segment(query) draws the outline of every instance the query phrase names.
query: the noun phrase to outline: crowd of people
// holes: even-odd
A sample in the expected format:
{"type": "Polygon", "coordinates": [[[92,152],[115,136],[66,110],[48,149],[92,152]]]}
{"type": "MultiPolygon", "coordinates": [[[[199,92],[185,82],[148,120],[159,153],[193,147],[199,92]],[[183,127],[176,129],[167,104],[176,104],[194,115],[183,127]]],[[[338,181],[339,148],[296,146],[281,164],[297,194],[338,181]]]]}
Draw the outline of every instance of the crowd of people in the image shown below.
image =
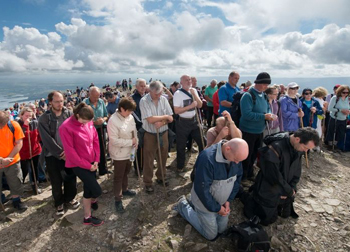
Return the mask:
{"type": "MultiPolygon", "coordinates": [[[[293,203],[301,173],[302,156],[309,151],[320,151],[321,138],[326,147],[337,151],[340,142],[344,139],[349,118],[349,85],[334,85],[334,93],[328,95],[326,88],[320,87],[314,89],[304,88],[299,95],[299,85],[294,82],[285,85],[271,85],[271,76],[265,72],[259,73],[253,83],[249,81],[238,86],[240,76],[238,72],[230,72],[227,82],[212,80],[208,86],[198,87],[196,76],[182,75],[179,82],[173,82],[168,89],[163,82],[137,78],[133,93],[131,79],[116,83],[115,88],[105,84],[103,92],[92,83],[87,90],[77,87],[75,91],[51,91],[46,99],[27,104],[16,104],[11,108],[0,112],[0,164],[1,188],[8,184],[13,206],[21,212],[28,207],[20,200],[27,173],[34,194],[41,193],[40,182],[50,180],[56,215],[63,216],[66,208],[78,209],[81,203],[77,198],[77,177],[82,181],[84,190],[82,202],[84,210],[83,225],[101,226],[104,221],[91,214],[98,209],[98,199],[102,191],[97,179],[101,176],[113,174],[115,211],[119,213],[124,212],[123,197],[133,197],[138,193],[129,188],[128,175],[133,166],[136,175],[143,180],[145,193],[155,193],[154,183],[169,186],[166,167],[169,151],[176,145],[176,171],[181,174],[190,168],[185,166],[186,153],[199,152],[191,177],[193,184],[190,198],[181,195],[174,207],[199,233],[209,240],[213,240],[227,228],[231,202],[238,197],[244,205],[244,213],[248,218],[259,216],[262,224],[268,225],[276,221],[278,217],[295,217],[293,203]],[[154,160],[157,160],[157,169],[154,174],[154,160]],[[107,166],[110,159],[113,166],[107,166]],[[253,185],[247,190],[247,185],[253,185]]],[[[8,199],[2,197],[3,203],[8,199]]]]}

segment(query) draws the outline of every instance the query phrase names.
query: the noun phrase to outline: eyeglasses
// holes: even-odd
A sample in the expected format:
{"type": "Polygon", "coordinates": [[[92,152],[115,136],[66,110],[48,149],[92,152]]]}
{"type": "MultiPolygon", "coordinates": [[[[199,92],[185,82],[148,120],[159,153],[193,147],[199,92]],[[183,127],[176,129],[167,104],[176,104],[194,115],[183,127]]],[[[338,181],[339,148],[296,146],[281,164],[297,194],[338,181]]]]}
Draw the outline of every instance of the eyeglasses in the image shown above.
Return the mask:
{"type": "Polygon", "coordinates": [[[304,93],[304,95],[311,95],[313,93],[309,92],[305,92],[307,93],[304,93]]]}
{"type": "Polygon", "coordinates": [[[293,87],[295,88],[290,88],[288,89],[294,90],[298,90],[300,88],[298,87],[293,87]]]}

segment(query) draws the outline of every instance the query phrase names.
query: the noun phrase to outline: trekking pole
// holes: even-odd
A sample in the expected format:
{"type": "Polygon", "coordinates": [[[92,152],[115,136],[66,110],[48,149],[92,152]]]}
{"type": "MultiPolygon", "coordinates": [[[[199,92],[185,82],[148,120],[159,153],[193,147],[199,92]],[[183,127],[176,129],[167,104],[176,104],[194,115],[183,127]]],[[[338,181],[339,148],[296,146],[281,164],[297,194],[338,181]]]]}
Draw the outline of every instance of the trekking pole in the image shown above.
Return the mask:
{"type": "Polygon", "coordinates": [[[157,140],[159,160],[159,165],[161,169],[161,173],[163,185],[165,190],[164,189],[165,193],[166,195],[166,189],[165,180],[163,168],[162,162],[161,151],[160,146],[160,142],[159,129],[155,129],[157,130],[157,140]]]}
{"type": "Polygon", "coordinates": [[[205,148],[204,141],[203,133],[201,125],[199,118],[199,117],[198,113],[197,108],[195,108],[197,121],[200,132],[201,139],[202,145],[203,146],[202,149],[203,149],[205,148]]]}
{"type": "Polygon", "coordinates": [[[30,156],[30,160],[32,171],[34,182],[35,193],[37,196],[38,192],[38,189],[36,175],[36,171],[34,167],[33,159],[32,154],[31,142],[30,135],[30,123],[28,126],[28,140],[30,156]]]}
{"type": "MultiPolygon", "coordinates": [[[[140,189],[142,186],[142,184],[140,172],[138,161],[137,150],[137,148],[135,148],[135,159],[136,167],[138,175],[138,180],[140,183],[140,189]]],[[[140,202],[144,207],[144,203],[142,195],[142,189],[140,192],[140,202]]],[[[132,136],[134,139],[134,131],[132,131],[132,136]]]]}
{"type": "Polygon", "coordinates": [[[103,148],[103,152],[105,164],[105,168],[107,173],[107,178],[110,179],[110,176],[108,170],[106,155],[106,151],[104,139],[103,126],[102,124],[100,129],[101,133],[103,148]]]}
{"type": "MultiPolygon", "coordinates": [[[[140,173],[140,172],[138,164],[137,151],[137,147],[135,147],[135,154],[136,168],[138,176],[138,180],[139,179],[141,178],[140,173]]],[[[132,131],[132,138],[136,137],[134,135],[134,131],[132,131]]]]}
{"type": "MultiPolygon", "coordinates": [[[[308,168],[309,168],[308,155],[306,150],[305,152],[306,166],[308,168]]],[[[301,127],[304,128],[303,119],[301,116],[300,119],[301,127]]],[[[300,107],[299,110],[300,111],[301,111],[300,107]]]]}
{"type": "Polygon", "coordinates": [[[332,149],[334,152],[335,146],[336,132],[336,127],[337,119],[337,115],[335,115],[334,130],[333,134],[332,149]]]}
{"type": "Polygon", "coordinates": [[[266,119],[265,123],[266,121],[267,132],[268,130],[268,135],[271,135],[271,131],[269,125],[269,123],[266,119]]]}

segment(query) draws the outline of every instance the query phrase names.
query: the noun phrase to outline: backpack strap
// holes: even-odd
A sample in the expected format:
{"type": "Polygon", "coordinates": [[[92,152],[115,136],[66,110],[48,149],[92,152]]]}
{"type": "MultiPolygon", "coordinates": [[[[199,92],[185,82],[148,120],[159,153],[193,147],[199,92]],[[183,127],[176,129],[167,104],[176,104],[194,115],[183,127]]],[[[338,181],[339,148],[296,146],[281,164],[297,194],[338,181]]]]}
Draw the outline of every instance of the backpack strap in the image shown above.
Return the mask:
{"type": "Polygon", "coordinates": [[[15,143],[15,137],[14,132],[15,134],[15,129],[13,125],[10,120],[9,120],[7,124],[7,125],[12,133],[13,135],[13,143],[15,143]]]}
{"type": "Polygon", "coordinates": [[[278,158],[280,157],[280,156],[276,150],[274,149],[272,145],[268,145],[269,149],[270,149],[275,153],[278,158]]]}
{"type": "Polygon", "coordinates": [[[184,93],[191,98],[192,101],[193,99],[192,93],[191,95],[188,91],[187,91],[184,89],[183,88],[179,89],[179,90],[184,93]]]}
{"type": "MultiPolygon", "coordinates": [[[[337,97],[336,100],[336,101],[335,103],[333,108],[334,110],[336,106],[340,98],[341,97],[337,97]]],[[[337,115],[339,111],[339,108],[337,112],[335,112],[335,116],[334,114],[335,118],[337,118],[337,115]]]]}

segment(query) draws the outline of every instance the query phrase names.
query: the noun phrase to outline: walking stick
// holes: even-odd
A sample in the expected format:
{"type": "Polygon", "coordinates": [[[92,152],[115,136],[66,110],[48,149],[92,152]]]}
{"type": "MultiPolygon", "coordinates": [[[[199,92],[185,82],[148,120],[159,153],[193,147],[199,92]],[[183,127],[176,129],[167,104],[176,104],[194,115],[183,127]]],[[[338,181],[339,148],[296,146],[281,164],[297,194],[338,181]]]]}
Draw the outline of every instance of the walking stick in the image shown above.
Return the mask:
{"type": "MultiPolygon", "coordinates": [[[[307,151],[305,151],[306,165],[307,168],[309,168],[308,156],[307,151]]],[[[304,128],[303,119],[301,116],[300,119],[301,127],[304,128]]],[[[298,110],[301,111],[301,109],[298,110]]]]}
{"type": "Polygon", "coordinates": [[[159,163],[161,170],[162,180],[165,191],[166,194],[166,188],[164,174],[163,168],[162,161],[161,153],[160,144],[159,129],[155,129],[157,130],[157,139],[158,151],[159,159],[159,163]]]}
{"type": "Polygon", "coordinates": [[[199,117],[198,113],[197,108],[195,108],[197,121],[198,122],[198,126],[200,131],[201,140],[202,144],[202,150],[205,148],[204,141],[203,133],[201,125],[199,118],[199,117]]]}
{"type": "MultiPolygon", "coordinates": [[[[141,178],[140,173],[139,167],[138,164],[137,152],[137,148],[135,146],[135,155],[136,167],[138,175],[138,179],[140,179],[141,178]]],[[[132,131],[132,138],[136,137],[134,135],[134,131],[132,131]]]]}
{"type": "Polygon", "coordinates": [[[35,174],[36,172],[34,166],[32,154],[31,142],[30,135],[30,123],[28,126],[28,140],[30,156],[30,160],[32,171],[34,182],[35,193],[36,195],[38,194],[38,190],[37,183],[36,174],[35,174]]]}
{"type": "Polygon", "coordinates": [[[269,123],[266,119],[265,123],[266,121],[267,132],[268,130],[268,135],[271,135],[271,131],[269,125],[269,123]]]}
{"type": "Polygon", "coordinates": [[[106,155],[106,151],[104,139],[103,129],[103,125],[102,124],[100,129],[101,133],[103,148],[103,152],[105,164],[105,166],[107,174],[107,178],[110,179],[110,174],[109,176],[108,169],[106,155]]]}

